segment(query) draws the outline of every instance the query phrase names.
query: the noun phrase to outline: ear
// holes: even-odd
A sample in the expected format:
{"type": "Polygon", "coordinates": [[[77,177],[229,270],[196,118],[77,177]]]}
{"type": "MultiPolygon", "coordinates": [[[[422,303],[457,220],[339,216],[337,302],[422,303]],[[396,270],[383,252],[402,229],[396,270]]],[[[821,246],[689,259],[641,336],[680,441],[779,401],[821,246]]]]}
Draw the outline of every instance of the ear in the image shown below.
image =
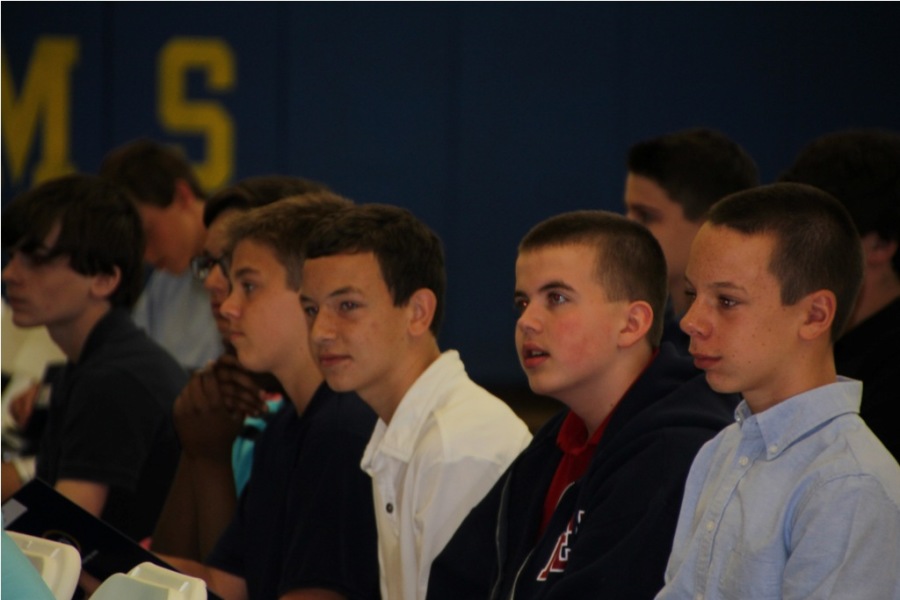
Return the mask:
{"type": "Polygon", "coordinates": [[[111,295],[115,292],[121,282],[122,277],[120,268],[114,265],[112,274],[103,273],[97,274],[92,276],[91,287],[91,293],[95,298],[103,300],[108,300],[111,295]]]}
{"type": "Polygon", "coordinates": [[[898,241],[881,238],[876,232],[871,232],[862,237],[863,249],[867,267],[871,267],[881,265],[891,265],[892,261],[898,250],[898,241]]]}
{"type": "Polygon", "coordinates": [[[808,295],[801,300],[804,319],[799,330],[799,335],[802,340],[811,341],[823,336],[830,337],[831,327],[834,319],[837,306],[836,296],[829,290],[819,290],[808,295]]]}
{"type": "Polygon", "coordinates": [[[183,179],[179,178],[174,181],[174,194],[173,203],[183,208],[189,207],[196,201],[196,197],[187,181],[183,179]]]}
{"type": "Polygon", "coordinates": [[[407,304],[409,315],[409,332],[412,336],[417,337],[428,333],[435,314],[437,300],[433,291],[426,288],[421,288],[413,293],[407,304]]]}
{"type": "Polygon", "coordinates": [[[647,334],[653,323],[653,311],[651,306],[645,301],[634,301],[629,303],[624,314],[625,318],[624,326],[619,333],[619,347],[626,348],[631,346],[645,339],[647,334]]]}

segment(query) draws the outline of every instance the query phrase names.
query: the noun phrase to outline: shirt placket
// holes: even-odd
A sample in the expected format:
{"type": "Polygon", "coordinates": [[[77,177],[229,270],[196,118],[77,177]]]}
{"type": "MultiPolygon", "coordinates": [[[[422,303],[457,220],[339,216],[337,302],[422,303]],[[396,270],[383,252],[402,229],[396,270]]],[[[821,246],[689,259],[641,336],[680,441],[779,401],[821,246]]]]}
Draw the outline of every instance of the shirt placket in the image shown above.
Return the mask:
{"type": "Polygon", "coordinates": [[[744,478],[754,463],[754,457],[760,450],[761,438],[757,430],[753,434],[746,436],[742,435],[740,443],[731,458],[727,474],[717,492],[708,505],[700,524],[703,533],[700,539],[698,550],[698,570],[696,575],[694,600],[703,600],[711,585],[710,574],[714,553],[714,546],[726,508],[735,494],[740,481],[744,478]]]}

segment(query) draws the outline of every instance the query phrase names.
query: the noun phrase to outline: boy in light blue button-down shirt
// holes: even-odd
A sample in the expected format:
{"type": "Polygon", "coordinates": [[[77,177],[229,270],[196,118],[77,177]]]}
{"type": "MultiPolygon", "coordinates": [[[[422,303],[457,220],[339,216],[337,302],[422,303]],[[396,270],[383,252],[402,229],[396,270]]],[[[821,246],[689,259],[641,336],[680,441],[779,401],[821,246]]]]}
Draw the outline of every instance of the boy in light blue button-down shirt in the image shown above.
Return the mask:
{"type": "Polygon", "coordinates": [[[732,424],[700,450],[689,474],[664,588],[656,598],[834,598],[900,599],[900,467],[858,416],[862,383],[837,376],[833,356],[833,343],[842,330],[860,287],[863,265],[860,239],[846,210],[831,196],[808,185],[780,183],[730,195],[715,205],[693,243],[686,274],[686,288],[691,304],[680,325],[691,336],[690,351],[712,388],[721,392],[740,392],[743,397],[732,424]]]}

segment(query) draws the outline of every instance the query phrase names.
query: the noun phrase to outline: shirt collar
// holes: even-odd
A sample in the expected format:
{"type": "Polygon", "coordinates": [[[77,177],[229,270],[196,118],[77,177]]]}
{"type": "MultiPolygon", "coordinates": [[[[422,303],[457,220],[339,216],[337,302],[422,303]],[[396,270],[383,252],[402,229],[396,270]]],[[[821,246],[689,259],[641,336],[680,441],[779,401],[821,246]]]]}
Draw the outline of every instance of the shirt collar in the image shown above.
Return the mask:
{"type": "Polygon", "coordinates": [[[587,427],[583,420],[574,413],[570,411],[564,420],[557,435],[556,445],[566,454],[577,456],[592,448],[596,448],[612,416],[612,411],[588,440],[587,435],[587,427]]]}
{"type": "Polygon", "coordinates": [[[118,306],[113,306],[100,318],[91,330],[87,337],[77,360],[74,364],[77,365],[84,363],[87,358],[99,349],[103,347],[114,333],[122,328],[124,324],[131,323],[131,319],[127,310],[118,306]]]}
{"type": "Polygon", "coordinates": [[[452,397],[452,380],[465,375],[465,369],[457,351],[449,350],[444,353],[427,368],[407,391],[394,413],[389,424],[379,418],[370,443],[363,458],[363,467],[371,462],[375,454],[382,453],[408,463],[413,453],[421,430],[434,412],[452,397]]]}
{"type": "Polygon", "coordinates": [[[756,430],[765,444],[767,459],[774,459],[795,442],[810,431],[843,414],[858,414],[861,401],[862,382],[839,376],[836,382],[804,392],[779,403],[758,414],[753,414],[743,399],[735,410],[735,418],[744,434],[748,434],[750,429],[756,430]]]}

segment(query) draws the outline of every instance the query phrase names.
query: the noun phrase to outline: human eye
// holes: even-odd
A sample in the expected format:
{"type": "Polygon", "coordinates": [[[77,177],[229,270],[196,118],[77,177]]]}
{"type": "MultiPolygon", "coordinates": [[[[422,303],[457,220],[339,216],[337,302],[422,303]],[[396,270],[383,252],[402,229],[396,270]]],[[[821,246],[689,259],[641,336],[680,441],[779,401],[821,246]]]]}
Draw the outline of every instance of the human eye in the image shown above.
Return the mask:
{"type": "Polygon", "coordinates": [[[689,307],[693,303],[696,298],[697,294],[696,290],[689,286],[684,289],[684,295],[687,301],[689,307]]]}
{"type": "Polygon", "coordinates": [[[529,302],[528,298],[521,296],[515,296],[513,302],[514,309],[517,314],[522,314],[528,306],[529,302]]]}
{"type": "Polygon", "coordinates": [[[568,302],[568,298],[563,294],[559,292],[548,292],[547,297],[548,303],[553,306],[561,305],[568,302]]]}
{"type": "Polygon", "coordinates": [[[308,319],[314,319],[318,312],[318,307],[311,303],[302,303],[302,309],[304,313],[308,319]]]}
{"type": "Polygon", "coordinates": [[[339,303],[338,307],[341,312],[350,312],[356,309],[360,306],[357,302],[350,300],[344,300],[339,303]]]}
{"type": "Polygon", "coordinates": [[[733,298],[723,295],[718,297],[719,305],[725,309],[729,309],[733,308],[739,304],[738,301],[733,298]]]}
{"type": "Polygon", "coordinates": [[[646,226],[651,224],[659,220],[658,215],[651,211],[643,207],[635,206],[628,211],[628,216],[639,223],[646,226]]]}
{"type": "Polygon", "coordinates": [[[252,294],[257,288],[256,284],[250,281],[244,280],[239,282],[239,286],[246,295],[252,294]]]}

